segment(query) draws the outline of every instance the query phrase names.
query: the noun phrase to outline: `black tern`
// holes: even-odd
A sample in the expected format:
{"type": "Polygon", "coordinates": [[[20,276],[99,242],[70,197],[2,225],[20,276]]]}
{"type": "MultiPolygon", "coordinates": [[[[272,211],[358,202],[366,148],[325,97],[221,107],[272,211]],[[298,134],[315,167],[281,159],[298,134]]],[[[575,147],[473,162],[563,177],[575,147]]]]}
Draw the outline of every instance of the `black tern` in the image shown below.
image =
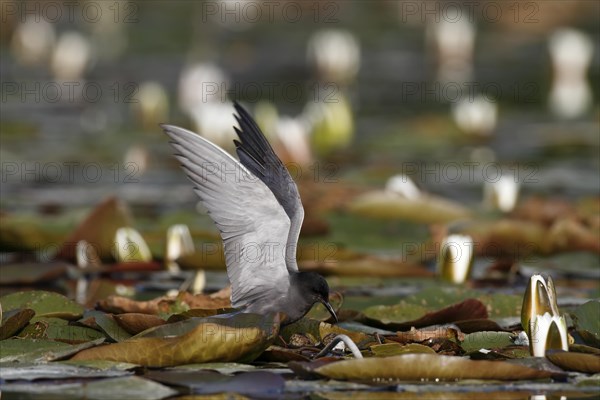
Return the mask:
{"type": "Polygon", "coordinates": [[[304,212],[296,184],[253,119],[243,107],[235,103],[236,119],[240,128],[234,127],[239,139],[234,141],[240,162],[219,147],[195,133],[173,125],[161,125],[175,150],[175,154],[188,178],[192,181],[195,191],[217,227],[223,240],[227,271],[232,290],[231,298],[232,306],[245,312],[264,314],[271,312],[281,312],[286,314],[282,324],[289,324],[302,318],[316,302],[322,302],[337,323],[337,317],[329,301],[329,288],[325,278],[314,272],[300,272],[296,260],[296,249],[304,212]]]}

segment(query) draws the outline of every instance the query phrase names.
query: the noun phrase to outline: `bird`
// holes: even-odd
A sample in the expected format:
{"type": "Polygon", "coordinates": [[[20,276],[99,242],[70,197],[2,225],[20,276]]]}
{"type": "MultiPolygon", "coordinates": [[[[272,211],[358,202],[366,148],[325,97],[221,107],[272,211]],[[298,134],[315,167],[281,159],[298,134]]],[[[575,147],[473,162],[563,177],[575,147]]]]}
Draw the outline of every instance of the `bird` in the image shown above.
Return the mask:
{"type": "Polygon", "coordinates": [[[192,183],[195,192],[219,231],[224,244],[225,259],[228,277],[231,285],[231,299],[232,307],[246,313],[266,314],[271,313],[283,313],[282,325],[287,325],[299,320],[318,302],[323,304],[337,323],[337,316],[329,301],[329,286],[324,277],[313,271],[299,271],[296,259],[296,250],[304,213],[297,186],[287,170],[252,117],[239,103],[234,102],[234,115],[239,127],[233,127],[239,139],[233,141],[239,161],[218,146],[197,134],[183,128],[166,124],[160,124],[175,151],[174,155],[192,183]]]}

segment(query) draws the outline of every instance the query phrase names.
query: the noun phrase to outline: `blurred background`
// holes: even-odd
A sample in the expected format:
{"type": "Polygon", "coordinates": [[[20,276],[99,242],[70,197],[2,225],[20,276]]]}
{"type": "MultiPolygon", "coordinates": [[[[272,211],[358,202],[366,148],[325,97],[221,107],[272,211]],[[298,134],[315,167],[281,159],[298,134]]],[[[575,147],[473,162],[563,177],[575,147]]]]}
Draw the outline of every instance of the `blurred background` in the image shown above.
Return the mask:
{"type": "MultiPolygon", "coordinates": [[[[204,232],[215,232],[175,160],[158,123],[166,122],[191,129],[232,151],[232,100],[238,100],[253,114],[298,183],[308,213],[302,237],[322,237],[340,247],[381,254],[402,254],[406,239],[419,242],[436,235],[430,223],[447,223],[476,211],[508,216],[523,199],[536,198],[520,215],[540,211],[547,198],[558,199],[542,217],[590,206],[592,218],[584,224],[594,234],[600,225],[596,211],[600,189],[599,80],[600,3],[595,1],[447,2],[425,1],[181,1],[1,1],[1,140],[2,186],[0,204],[4,226],[1,238],[4,251],[26,250],[53,241],[62,241],[84,214],[111,194],[126,202],[155,255],[162,252],[164,233],[171,224],[187,223],[196,242],[204,232]],[[389,205],[389,193],[408,199],[408,205],[389,205]],[[434,198],[441,201],[430,208],[417,206],[434,198]]],[[[541,221],[550,227],[554,219],[541,221]]]]}

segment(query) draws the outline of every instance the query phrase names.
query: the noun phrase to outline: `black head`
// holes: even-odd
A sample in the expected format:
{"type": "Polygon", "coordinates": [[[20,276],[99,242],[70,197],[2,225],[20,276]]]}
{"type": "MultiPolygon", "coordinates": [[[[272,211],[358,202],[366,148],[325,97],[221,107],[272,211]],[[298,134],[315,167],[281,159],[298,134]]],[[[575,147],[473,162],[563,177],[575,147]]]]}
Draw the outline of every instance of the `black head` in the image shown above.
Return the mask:
{"type": "Polygon", "coordinates": [[[320,274],[313,272],[300,272],[294,276],[294,280],[303,298],[307,299],[312,304],[319,302],[325,306],[336,322],[338,321],[337,317],[332,307],[329,302],[329,287],[327,282],[320,274]]]}

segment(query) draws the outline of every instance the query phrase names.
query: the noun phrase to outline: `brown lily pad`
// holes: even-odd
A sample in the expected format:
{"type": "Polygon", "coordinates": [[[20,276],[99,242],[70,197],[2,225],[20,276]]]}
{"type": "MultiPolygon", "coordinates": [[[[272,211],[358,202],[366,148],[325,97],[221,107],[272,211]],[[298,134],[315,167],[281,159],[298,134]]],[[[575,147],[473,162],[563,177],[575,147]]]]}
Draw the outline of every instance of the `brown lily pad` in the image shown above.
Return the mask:
{"type": "Polygon", "coordinates": [[[125,314],[114,315],[113,317],[117,324],[127,331],[129,334],[135,335],[147,329],[161,325],[163,325],[167,322],[165,320],[157,316],[148,314],[136,313],[123,313],[125,314]]]}
{"type": "Polygon", "coordinates": [[[600,356],[593,354],[570,352],[555,350],[551,350],[546,353],[546,358],[554,364],[567,371],[574,371],[593,374],[600,373],[600,356]]]}
{"type": "Polygon", "coordinates": [[[279,320],[273,315],[265,317],[254,314],[238,314],[227,319],[221,318],[192,319],[156,327],[125,341],[81,351],[72,360],[105,360],[126,362],[153,367],[162,367],[193,363],[238,361],[243,362],[250,362],[263,352],[277,334],[279,329],[279,320]]]}
{"type": "Polygon", "coordinates": [[[179,307],[183,306],[185,311],[191,308],[203,309],[207,310],[214,309],[231,308],[231,303],[228,297],[226,299],[221,291],[211,295],[200,294],[194,295],[187,292],[182,292],[176,297],[163,296],[149,301],[137,301],[126,297],[118,296],[109,296],[107,299],[99,301],[98,306],[103,310],[119,314],[124,313],[138,313],[155,315],[164,314],[172,314],[173,306],[179,307]]]}
{"type": "Polygon", "coordinates": [[[549,378],[553,373],[499,361],[474,361],[459,357],[428,354],[406,354],[397,356],[346,360],[332,363],[314,368],[316,374],[332,379],[359,381],[366,381],[382,379],[406,381],[435,380],[451,381],[467,379],[498,380],[525,380],[549,378]]]}
{"type": "Polygon", "coordinates": [[[4,340],[13,336],[24,328],[35,315],[35,311],[31,309],[22,309],[20,310],[16,310],[13,314],[9,316],[5,316],[6,321],[2,321],[0,328],[0,340],[4,340]]]}

